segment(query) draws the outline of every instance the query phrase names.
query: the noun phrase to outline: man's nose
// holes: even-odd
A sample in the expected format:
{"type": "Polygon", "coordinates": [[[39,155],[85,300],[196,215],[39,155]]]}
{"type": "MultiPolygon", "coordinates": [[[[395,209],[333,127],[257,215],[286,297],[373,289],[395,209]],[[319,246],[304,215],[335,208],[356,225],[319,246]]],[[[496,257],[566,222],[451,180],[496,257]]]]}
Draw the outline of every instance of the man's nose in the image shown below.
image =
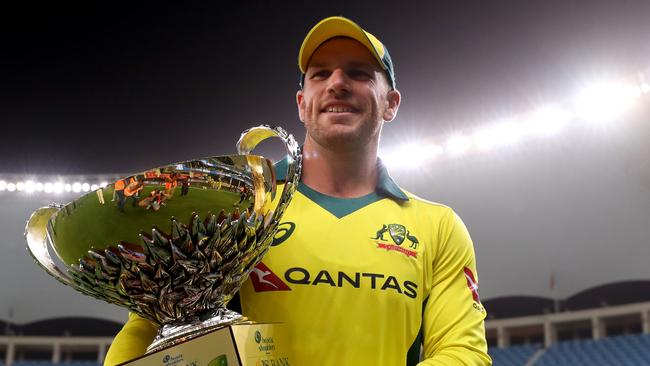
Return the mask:
{"type": "Polygon", "coordinates": [[[349,92],[349,83],[350,79],[343,69],[337,68],[330,74],[328,88],[328,92],[336,94],[341,93],[345,93],[349,92]]]}

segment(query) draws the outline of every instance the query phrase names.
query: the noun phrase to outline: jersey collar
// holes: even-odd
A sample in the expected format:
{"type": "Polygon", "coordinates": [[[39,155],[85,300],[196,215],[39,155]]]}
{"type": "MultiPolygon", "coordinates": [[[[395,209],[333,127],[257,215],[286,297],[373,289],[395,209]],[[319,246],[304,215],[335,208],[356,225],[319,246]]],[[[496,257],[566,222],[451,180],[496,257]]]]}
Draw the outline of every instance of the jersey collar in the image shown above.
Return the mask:
{"type": "Polygon", "coordinates": [[[403,192],[390,176],[387,169],[379,157],[377,160],[378,177],[377,181],[376,190],[380,195],[400,201],[408,201],[409,199],[407,195],[403,192]]]}
{"type": "MultiPolygon", "coordinates": [[[[390,198],[397,201],[408,201],[409,199],[402,189],[398,186],[390,176],[387,169],[379,157],[377,160],[378,177],[375,191],[379,196],[390,198]]],[[[284,181],[286,177],[286,173],[288,166],[288,158],[286,157],[274,164],[278,181],[284,181]]]]}

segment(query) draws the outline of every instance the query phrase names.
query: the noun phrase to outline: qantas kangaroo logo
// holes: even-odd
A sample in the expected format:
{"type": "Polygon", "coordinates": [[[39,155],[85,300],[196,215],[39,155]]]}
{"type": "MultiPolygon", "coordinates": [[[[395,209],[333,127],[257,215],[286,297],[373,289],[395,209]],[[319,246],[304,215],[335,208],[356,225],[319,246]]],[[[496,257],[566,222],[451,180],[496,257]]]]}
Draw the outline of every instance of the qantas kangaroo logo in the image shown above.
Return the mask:
{"type": "Polygon", "coordinates": [[[259,262],[253,269],[250,276],[253,285],[256,292],[275,291],[290,291],[290,288],[276,275],[262,262],[259,262]]]}
{"type": "Polygon", "coordinates": [[[264,279],[264,277],[265,277],[273,273],[269,271],[265,271],[265,272],[258,268],[253,268],[253,274],[254,272],[257,276],[258,280],[261,284],[267,284],[275,288],[277,288],[277,286],[271,282],[264,279]]]}

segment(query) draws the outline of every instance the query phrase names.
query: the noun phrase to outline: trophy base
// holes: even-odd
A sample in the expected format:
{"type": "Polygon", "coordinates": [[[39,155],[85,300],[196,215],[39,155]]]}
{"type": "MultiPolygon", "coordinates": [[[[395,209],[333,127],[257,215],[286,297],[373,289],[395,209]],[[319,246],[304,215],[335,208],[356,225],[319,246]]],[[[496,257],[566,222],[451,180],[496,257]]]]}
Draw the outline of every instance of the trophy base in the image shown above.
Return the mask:
{"type": "Polygon", "coordinates": [[[206,316],[206,320],[199,320],[195,322],[181,325],[163,325],[160,329],[152,344],[148,347],[145,354],[149,354],[157,351],[189,340],[217,329],[225,327],[229,325],[241,322],[246,322],[248,319],[240,314],[225,308],[220,308],[206,316]]]}
{"type": "Polygon", "coordinates": [[[248,366],[270,365],[285,366],[291,365],[288,353],[288,341],[286,328],[283,324],[267,323],[241,322],[216,329],[168,347],[153,351],[133,360],[120,364],[119,366],[248,366]]]}

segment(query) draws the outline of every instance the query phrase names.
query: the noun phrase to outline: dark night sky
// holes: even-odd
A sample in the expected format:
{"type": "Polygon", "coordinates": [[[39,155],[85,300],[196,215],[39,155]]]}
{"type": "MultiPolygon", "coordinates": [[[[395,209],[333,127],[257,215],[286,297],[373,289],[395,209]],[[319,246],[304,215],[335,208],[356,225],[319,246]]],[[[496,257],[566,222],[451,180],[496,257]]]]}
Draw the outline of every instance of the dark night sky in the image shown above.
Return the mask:
{"type": "Polygon", "coordinates": [[[1,12],[0,115],[3,131],[0,135],[0,173],[91,173],[132,171],[187,158],[233,152],[239,133],[249,126],[266,123],[282,125],[302,139],[303,131],[296,114],[294,99],[298,75],[296,61],[299,44],[310,27],[326,15],[345,15],[357,21],[387,44],[396,63],[398,86],[404,97],[398,120],[385,129],[384,144],[397,143],[410,136],[437,136],[511,113],[526,111],[542,102],[566,99],[582,80],[603,75],[629,75],[650,66],[650,4],[647,0],[591,1],[485,1],[375,2],[220,2],[128,3],[24,5],[19,9],[6,8],[1,12]]]}

